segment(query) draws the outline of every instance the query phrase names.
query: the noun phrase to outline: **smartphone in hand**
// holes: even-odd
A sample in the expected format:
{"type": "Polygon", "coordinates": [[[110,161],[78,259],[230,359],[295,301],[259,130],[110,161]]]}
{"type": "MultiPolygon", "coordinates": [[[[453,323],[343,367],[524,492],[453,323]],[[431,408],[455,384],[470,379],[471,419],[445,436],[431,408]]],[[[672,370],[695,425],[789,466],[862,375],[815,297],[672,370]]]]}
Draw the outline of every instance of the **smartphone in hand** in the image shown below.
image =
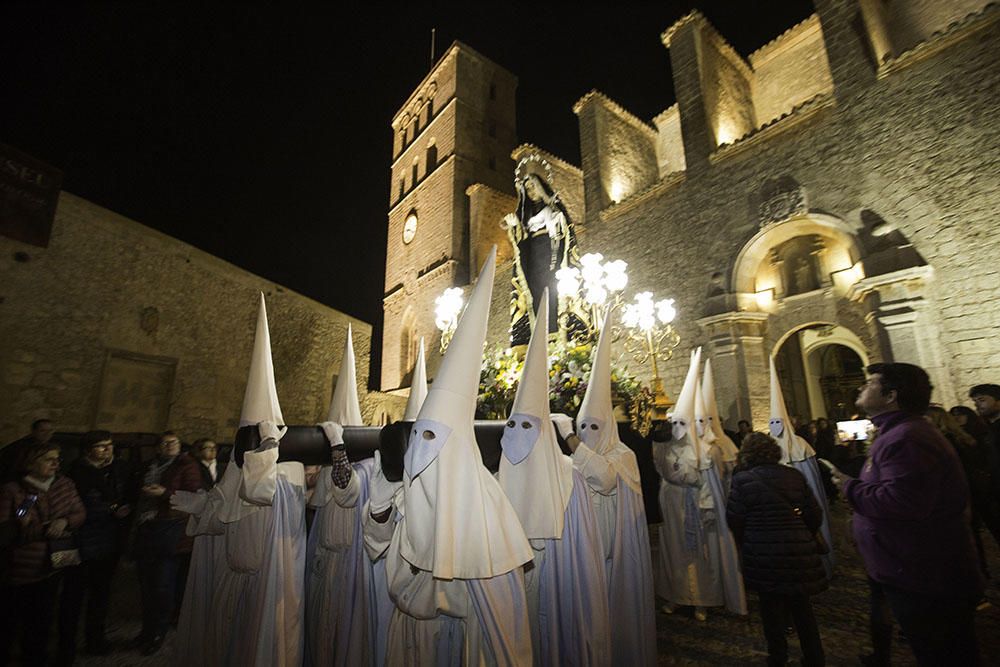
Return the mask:
{"type": "Polygon", "coordinates": [[[37,501],[38,499],[38,494],[28,494],[26,497],[15,510],[15,518],[19,519],[25,517],[37,501]]]}

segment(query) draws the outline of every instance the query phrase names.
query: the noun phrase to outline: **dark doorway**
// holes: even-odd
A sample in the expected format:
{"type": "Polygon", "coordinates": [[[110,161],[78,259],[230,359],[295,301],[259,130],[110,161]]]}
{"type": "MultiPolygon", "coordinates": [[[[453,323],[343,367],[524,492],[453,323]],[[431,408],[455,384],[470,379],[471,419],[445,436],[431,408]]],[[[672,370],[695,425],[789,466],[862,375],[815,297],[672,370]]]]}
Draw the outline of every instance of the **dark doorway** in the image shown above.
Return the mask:
{"type": "Polygon", "coordinates": [[[864,383],[864,369],[862,360],[857,353],[845,346],[831,343],[814,353],[820,355],[820,365],[821,371],[820,384],[827,415],[832,421],[848,419],[857,411],[854,404],[860,386],[864,383]]]}

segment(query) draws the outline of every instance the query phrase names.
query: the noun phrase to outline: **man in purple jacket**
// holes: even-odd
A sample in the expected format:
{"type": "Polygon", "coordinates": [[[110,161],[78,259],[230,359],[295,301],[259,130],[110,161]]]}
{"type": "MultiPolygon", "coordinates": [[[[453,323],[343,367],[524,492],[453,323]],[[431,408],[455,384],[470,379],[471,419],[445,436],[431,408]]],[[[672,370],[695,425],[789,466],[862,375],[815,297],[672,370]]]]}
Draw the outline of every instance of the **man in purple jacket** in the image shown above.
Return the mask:
{"type": "Polygon", "coordinates": [[[839,472],[835,476],[853,510],[853,535],[869,576],[872,596],[872,636],[875,651],[868,664],[888,664],[892,628],[887,607],[900,625],[919,664],[977,664],[978,651],[974,630],[974,609],[983,589],[969,524],[967,483],[957,455],[941,434],[921,416],[928,409],[932,388],[928,375],[921,367],[904,363],[882,363],[868,366],[868,382],[862,387],[855,405],[869,415],[879,431],[859,478],[853,479],[839,472]]]}

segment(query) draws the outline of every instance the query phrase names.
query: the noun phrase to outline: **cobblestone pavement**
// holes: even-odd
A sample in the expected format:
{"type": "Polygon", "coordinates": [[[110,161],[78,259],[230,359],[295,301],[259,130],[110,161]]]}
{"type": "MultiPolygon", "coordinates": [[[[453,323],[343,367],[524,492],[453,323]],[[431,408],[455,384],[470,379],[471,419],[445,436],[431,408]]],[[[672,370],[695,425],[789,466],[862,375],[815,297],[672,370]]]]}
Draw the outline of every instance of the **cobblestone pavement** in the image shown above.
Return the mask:
{"type": "MultiPolygon", "coordinates": [[[[755,600],[752,595],[750,616],[743,618],[711,609],[707,622],[697,622],[689,609],[681,609],[670,615],[657,611],[659,664],[672,666],[765,664],[766,650],[755,600]]],[[[835,549],[839,560],[830,590],[812,599],[829,665],[858,665],[858,655],[868,651],[868,592],[866,578],[858,556],[844,539],[845,509],[834,507],[835,549]]],[[[135,574],[130,564],[125,564],[119,576],[122,584],[115,601],[116,614],[109,635],[117,650],[111,656],[100,658],[81,657],[76,664],[83,666],[164,666],[176,664],[171,660],[177,633],[171,632],[159,654],[145,658],[123,646],[138,633],[140,627],[135,574]]],[[[995,582],[990,584],[987,594],[994,606],[977,613],[977,631],[983,655],[983,664],[1000,664],[1000,588],[995,582]]],[[[894,665],[910,665],[914,662],[907,646],[897,640],[894,644],[894,665]]],[[[1000,550],[988,537],[987,549],[992,572],[1000,580],[1000,550]]],[[[798,641],[792,636],[789,641],[792,664],[798,665],[798,641]]],[[[657,544],[654,526],[650,542],[657,544]]]]}

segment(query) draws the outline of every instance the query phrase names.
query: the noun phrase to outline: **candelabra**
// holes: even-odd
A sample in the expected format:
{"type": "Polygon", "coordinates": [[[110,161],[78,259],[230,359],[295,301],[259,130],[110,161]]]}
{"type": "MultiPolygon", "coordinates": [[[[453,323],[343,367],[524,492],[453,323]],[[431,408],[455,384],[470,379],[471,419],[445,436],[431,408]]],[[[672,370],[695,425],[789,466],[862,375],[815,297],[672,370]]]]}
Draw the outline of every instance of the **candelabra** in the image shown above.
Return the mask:
{"type": "Polygon", "coordinates": [[[563,339],[567,336],[570,316],[574,315],[588,330],[589,335],[595,338],[599,332],[608,309],[613,309],[620,304],[622,292],[628,283],[627,264],[623,260],[603,261],[603,255],[599,253],[587,253],[580,258],[580,267],[564,267],[556,272],[557,288],[560,301],[560,329],[563,339]]]}
{"type": "Polygon", "coordinates": [[[641,292],[636,294],[634,302],[625,305],[622,312],[622,323],[625,328],[624,350],[638,363],[650,362],[652,369],[651,389],[654,395],[654,412],[656,418],[665,418],[667,409],[673,404],[663,391],[663,384],[658,369],[658,362],[666,362],[673,356],[673,352],[680,342],[680,337],[672,325],[676,312],[673,299],[665,299],[654,302],[652,292],[641,292]]]}

